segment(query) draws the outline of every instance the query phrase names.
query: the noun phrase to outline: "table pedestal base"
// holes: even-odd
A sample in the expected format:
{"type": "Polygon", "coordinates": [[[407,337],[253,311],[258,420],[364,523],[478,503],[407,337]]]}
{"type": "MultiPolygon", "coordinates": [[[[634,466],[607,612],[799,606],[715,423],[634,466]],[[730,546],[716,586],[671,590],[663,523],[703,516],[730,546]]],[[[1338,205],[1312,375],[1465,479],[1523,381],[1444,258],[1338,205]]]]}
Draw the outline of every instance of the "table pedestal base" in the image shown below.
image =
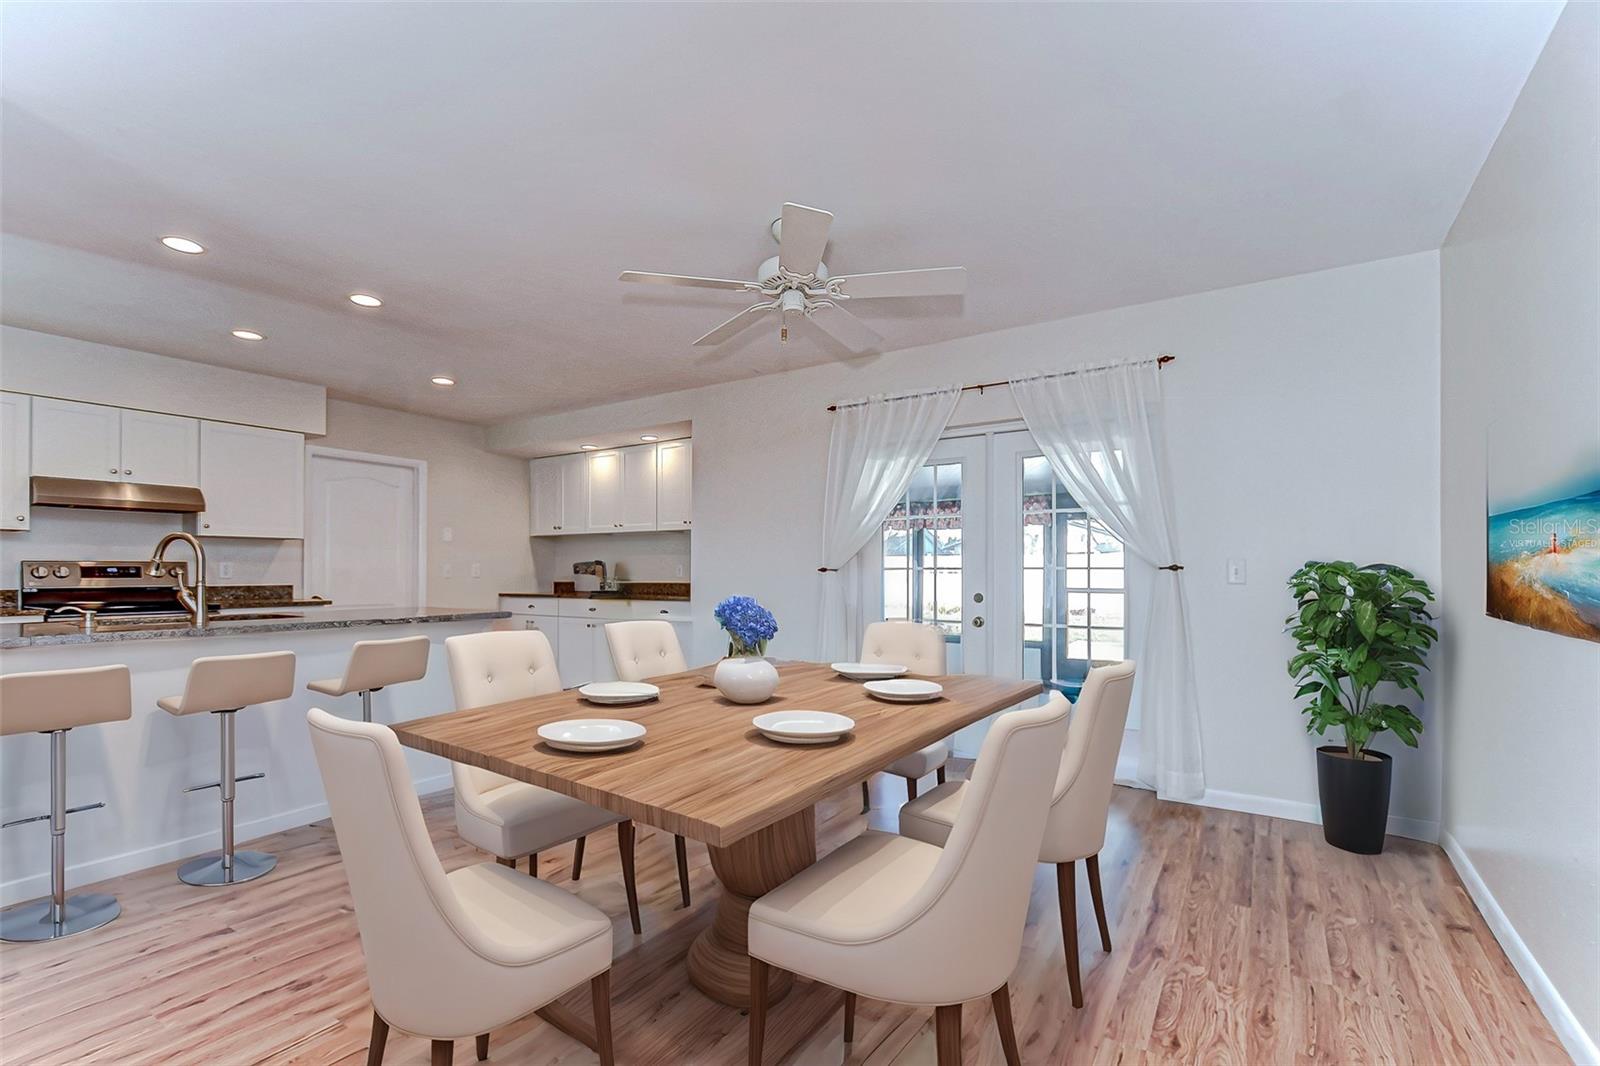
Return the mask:
{"type": "MultiPolygon", "coordinates": [[[[816,862],[815,821],[814,808],[807,808],[727,847],[710,847],[711,864],[721,884],[721,894],[712,926],[700,934],[690,947],[686,964],[692,984],[712,999],[741,1009],[750,1006],[748,939],[748,913],[753,901],[816,862]]],[[[773,970],[769,981],[769,1002],[778,1000],[788,991],[793,979],[788,973],[773,970]]]]}

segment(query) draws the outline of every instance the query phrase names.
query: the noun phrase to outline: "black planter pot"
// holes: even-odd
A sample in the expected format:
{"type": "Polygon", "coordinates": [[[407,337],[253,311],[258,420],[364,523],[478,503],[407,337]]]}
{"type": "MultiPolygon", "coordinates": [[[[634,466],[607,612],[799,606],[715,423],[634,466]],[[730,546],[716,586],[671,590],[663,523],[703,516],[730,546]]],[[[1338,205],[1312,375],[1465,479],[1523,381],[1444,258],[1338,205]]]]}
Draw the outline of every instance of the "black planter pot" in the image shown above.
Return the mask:
{"type": "Polygon", "coordinates": [[[1387,822],[1392,771],[1392,757],[1380,752],[1366,752],[1370,758],[1350,759],[1344,747],[1325,746],[1317,749],[1318,784],[1325,840],[1333,846],[1358,854],[1377,854],[1382,853],[1387,822]]]}

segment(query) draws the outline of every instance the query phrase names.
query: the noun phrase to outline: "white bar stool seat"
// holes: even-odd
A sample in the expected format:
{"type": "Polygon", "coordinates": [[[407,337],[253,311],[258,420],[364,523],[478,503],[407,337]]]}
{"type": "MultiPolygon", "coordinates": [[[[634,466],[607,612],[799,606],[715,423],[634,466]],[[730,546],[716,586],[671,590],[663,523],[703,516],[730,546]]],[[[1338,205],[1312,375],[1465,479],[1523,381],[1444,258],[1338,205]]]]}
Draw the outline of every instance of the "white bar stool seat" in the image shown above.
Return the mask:
{"type": "Polygon", "coordinates": [[[47,814],[21,818],[3,823],[7,827],[49,819],[51,826],[51,895],[47,898],[17,905],[0,912],[0,941],[26,942],[56,939],[97,928],[119,917],[121,907],[112,895],[94,893],[66,896],[65,839],[66,815],[105,807],[103,801],[72,808],[66,806],[66,733],[72,728],[130,719],[131,715],[131,682],[129,668],[123,664],[88,668],[11,674],[0,677],[0,736],[40,731],[50,736],[51,811],[47,814]]]}
{"type": "Polygon", "coordinates": [[[244,655],[205,657],[192,661],[183,695],[158,698],[157,705],[174,716],[208,713],[217,715],[220,726],[220,781],[189,787],[184,792],[220,788],[222,846],[219,852],[198,857],[181,865],[177,875],[182,882],[202,887],[242,883],[261,877],[276,867],[276,856],[256,851],[236,851],[234,845],[234,807],[236,782],[263,779],[264,772],[235,776],[235,714],[244,707],[287,699],[294,691],[295,655],[288,651],[244,655]]]}
{"type": "Polygon", "coordinates": [[[359,691],[362,701],[362,721],[372,722],[371,694],[388,686],[422,679],[426,673],[431,642],[425,635],[410,637],[356,642],[342,677],[309,681],[307,685],[308,690],[336,697],[359,691]]]}

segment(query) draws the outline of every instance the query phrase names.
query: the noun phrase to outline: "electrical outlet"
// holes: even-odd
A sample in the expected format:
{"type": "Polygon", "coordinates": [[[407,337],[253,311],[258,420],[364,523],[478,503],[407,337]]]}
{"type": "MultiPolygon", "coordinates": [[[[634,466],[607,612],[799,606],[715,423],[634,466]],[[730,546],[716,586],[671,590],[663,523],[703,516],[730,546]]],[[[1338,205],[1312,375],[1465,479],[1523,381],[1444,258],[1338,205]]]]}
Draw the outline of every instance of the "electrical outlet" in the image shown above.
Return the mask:
{"type": "Polygon", "coordinates": [[[677,564],[676,569],[676,576],[680,578],[684,577],[685,570],[683,564],[677,564]]]}
{"type": "Polygon", "coordinates": [[[230,561],[222,561],[219,567],[219,578],[223,580],[233,579],[235,570],[235,564],[230,561]]]}
{"type": "Polygon", "coordinates": [[[1229,584],[1243,585],[1247,583],[1246,570],[1246,561],[1242,558],[1229,558],[1226,565],[1226,579],[1229,584]]]}
{"type": "Polygon", "coordinates": [[[451,578],[453,575],[453,571],[452,564],[447,562],[442,564],[441,575],[444,578],[451,578]]]}
{"type": "Polygon", "coordinates": [[[482,569],[481,564],[477,562],[473,562],[470,567],[470,577],[474,579],[482,578],[482,569]]]}
{"type": "Polygon", "coordinates": [[[442,528],[441,535],[441,540],[446,543],[449,543],[453,541],[453,527],[446,526],[442,528]]]}

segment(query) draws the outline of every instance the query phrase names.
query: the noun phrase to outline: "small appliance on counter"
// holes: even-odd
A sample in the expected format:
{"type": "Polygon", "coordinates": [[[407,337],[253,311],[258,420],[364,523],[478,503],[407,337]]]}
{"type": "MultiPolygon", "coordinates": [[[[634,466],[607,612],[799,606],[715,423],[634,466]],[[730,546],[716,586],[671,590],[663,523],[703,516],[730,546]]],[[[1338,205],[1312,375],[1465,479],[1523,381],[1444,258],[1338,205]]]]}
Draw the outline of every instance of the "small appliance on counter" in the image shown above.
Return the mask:
{"type": "Polygon", "coordinates": [[[617,581],[608,579],[606,564],[600,560],[573,563],[574,589],[579,593],[608,592],[618,591],[617,581]]]}

